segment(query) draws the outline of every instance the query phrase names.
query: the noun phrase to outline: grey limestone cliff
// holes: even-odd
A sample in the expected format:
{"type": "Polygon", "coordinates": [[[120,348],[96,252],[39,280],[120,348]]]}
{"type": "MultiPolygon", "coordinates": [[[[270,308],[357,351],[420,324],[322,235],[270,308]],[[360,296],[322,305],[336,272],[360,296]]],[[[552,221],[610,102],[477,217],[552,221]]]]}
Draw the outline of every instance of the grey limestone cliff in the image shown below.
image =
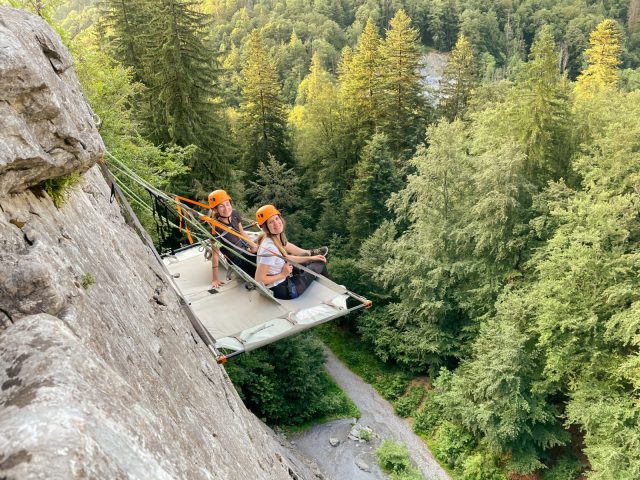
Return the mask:
{"type": "Polygon", "coordinates": [[[269,430],[245,408],[226,375],[191,326],[152,251],[125,222],[117,202],[109,203],[109,188],[96,165],[105,150],[73,71],[71,57],[53,30],[37,17],[12,9],[0,8],[0,479],[44,478],[257,479],[315,478],[306,462],[281,445],[269,430]],[[76,171],[83,173],[81,182],[59,209],[39,186],[43,181],[76,171]]]}

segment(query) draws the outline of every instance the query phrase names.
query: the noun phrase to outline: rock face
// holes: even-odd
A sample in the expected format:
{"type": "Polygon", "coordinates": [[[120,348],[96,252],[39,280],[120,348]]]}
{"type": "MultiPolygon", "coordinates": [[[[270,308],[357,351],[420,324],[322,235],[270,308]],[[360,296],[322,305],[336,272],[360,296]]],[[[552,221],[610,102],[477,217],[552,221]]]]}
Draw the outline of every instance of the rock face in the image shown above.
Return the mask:
{"type": "Polygon", "coordinates": [[[192,328],[163,270],[148,247],[124,221],[118,205],[109,201],[109,189],[96,166],[90,168],[59,210],[41,189],[31,187],[44,179],[87,169],[102,156],[103,146],[74,76],[70,58],[53,31],[35,16],[0,7],[0,478],[9,480],[34,478],[265,479],[316,478],[313,472],[244,407],[222,367],[215,364],[211,354],[192,328]]]}
{"type": "Polygon", "coordinates": [[[92,111],[82,97],[80,86],[72,68],[72,58],[53,29],[44,24],[39,18],[17,10],[0,7],[0,130],[2,137],[0,143],[0,195],[20,192],[47,179],[63,176],[74,171],[84,172],[94,163],[104,148],[102,141],[95,127],[92,111]]]}

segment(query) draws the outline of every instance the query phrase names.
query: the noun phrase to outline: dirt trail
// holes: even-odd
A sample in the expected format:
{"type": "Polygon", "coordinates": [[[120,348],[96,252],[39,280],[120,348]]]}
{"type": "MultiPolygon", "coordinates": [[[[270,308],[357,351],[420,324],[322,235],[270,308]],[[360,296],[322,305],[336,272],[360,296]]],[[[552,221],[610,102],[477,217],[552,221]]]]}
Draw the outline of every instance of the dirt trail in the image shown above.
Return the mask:
{"type": "Polygon", "coordinates": [[[333,353],[327,350],[326,368],[337,383],[358,407],[362,415],[357,424],[371,427],[375,436],[370,442],[361,442],[347,438],[352,426],[352,420],[340,420],[313,427],[302,434],[292,439],[300,450],[316,460],[321,470],[328,478],[335,479],[366,480],[387,478],[377,465],[373,456],[373,451],[385,438],[392,438],[407,445],[412,460],[426,479],[451,479],[440,466],[418,436],[413,431],[406,421],[396,416],[392,406],[371,387],[339,361],[333,353]],[[370,467],[370,472],[362,471],[355,462],[363,462],[370,467]],[[338,439],[341,443],[334,448],[330,444],[330,438],[338,439]]]}

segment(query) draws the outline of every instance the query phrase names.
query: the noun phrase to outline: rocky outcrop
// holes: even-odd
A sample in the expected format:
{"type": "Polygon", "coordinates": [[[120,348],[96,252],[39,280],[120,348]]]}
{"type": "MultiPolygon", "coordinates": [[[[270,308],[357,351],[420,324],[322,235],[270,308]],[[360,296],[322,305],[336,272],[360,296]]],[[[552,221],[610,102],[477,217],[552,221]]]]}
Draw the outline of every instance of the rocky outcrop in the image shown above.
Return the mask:
{"type": "Polygon", "coordinates": [[[72,58],[53,29],[43,26],[41,19],[17,10],[0,7],[0,154],[0,195],[20,192],[45,180],[65,175],[75,171],[84,172],[94,163],[104,148],[102,141],[96,129],[92,112],[87,103],[83,101],[79,83],[72,69],[72,58]]]}
{"type": "Polygon", "coordinates": [[[109,202],[109,189],[96,166],[88,169],[63,206],[57,209],[46,193],[36,185],[44,179],[87,169],[102,156],[102,143],[94,127],[90,110],[81,97],[68,54],[53,31],[36,17],[0,7],[0,295],[0,479],[44,478],[255,479],[314,478],[304,461],[282,446],[268,429],[246,409],[226,375],[191,326],[162,268],[148,248],[124,221],[118,204],[109,202]],[[16,83],[6,80],[9,73],[16,83]]]}

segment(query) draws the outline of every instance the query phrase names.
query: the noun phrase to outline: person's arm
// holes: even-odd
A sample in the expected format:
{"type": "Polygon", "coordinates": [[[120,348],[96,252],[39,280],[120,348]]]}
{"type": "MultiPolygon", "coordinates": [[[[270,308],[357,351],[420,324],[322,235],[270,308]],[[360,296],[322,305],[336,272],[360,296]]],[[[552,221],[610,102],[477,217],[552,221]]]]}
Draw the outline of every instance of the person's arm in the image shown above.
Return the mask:
{"type": "Polygon", "coordinates": [[[211,246],[212,252],[211,263],[212,261],[212,279],[211,288],[217,288],[225,283],[219,280],[218,274],[219,266],[219,260],[220,254],[219,250],[215,247],[213,241],[211,246]]]}
{"type": "Polygon", "coordinates": [[[266,285],[271,284],[280,280],[284,280],[290,275],[293,269],[292,265],[286,263],[283,267],[281,272],[275,275],[268,275],[269,265],[265,264],[258,263],[256,270],[255,277],[256,281],[260,282],[266,285]]]}
{"type": "Polygon", "coordinates": [[[243,236],[247,238],[247,242],[250,246],[250,250],[252,253],[256,253],[258,249],[258,245],[254,242],[251,239],[246,233],[244,229],[240,223],[239,225],[239,231],[243,236]]]}

